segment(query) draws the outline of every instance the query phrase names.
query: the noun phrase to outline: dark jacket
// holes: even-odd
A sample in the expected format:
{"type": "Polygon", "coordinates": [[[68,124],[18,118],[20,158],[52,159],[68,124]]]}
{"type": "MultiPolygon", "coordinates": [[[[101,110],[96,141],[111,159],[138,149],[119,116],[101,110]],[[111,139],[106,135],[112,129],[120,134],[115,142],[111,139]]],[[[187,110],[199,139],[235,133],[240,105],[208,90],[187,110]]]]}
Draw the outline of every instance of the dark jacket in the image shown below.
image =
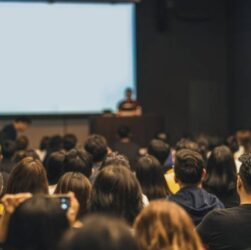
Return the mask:
{"type": "Polygon", "coordinates": [[[224,206],[222,202],[214,195],[209,193],[205,190],[201,188],[193,187],[185,187],[175,194],[170,196],[168,200],[175,202],[185,209],[187,212],[191,217],[195,225],[198,225],[206,214],[212,210],[218,208],[224,208],[224,206]]]}

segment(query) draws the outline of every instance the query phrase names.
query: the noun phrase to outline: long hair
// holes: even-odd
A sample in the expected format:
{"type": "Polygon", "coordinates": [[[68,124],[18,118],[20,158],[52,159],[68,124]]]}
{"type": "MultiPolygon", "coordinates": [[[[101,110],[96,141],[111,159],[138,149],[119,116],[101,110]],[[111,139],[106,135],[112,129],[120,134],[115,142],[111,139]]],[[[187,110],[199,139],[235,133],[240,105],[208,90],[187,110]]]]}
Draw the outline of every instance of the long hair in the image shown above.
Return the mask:
{"type": "Polygon", "coordinates": [[[25,192],[29,192],[34,194],[39,193],[44,194],[48,194],[48,180],[47,178],[45,169],[41,162],[31,157],[26,157],[15,166],[11,173],[8,181],[6,193],[13,194],[15,194],[25,192]]]}
{"type": "Polygon", "coordinates": [[[140,250],[203,250],[202,244],[198,235],[190,218],[183,209],[174,203],[167,201],[159,201],[152,201],[149,206],[145,207],[136,219],[134,224],[135,234],[139,244],[140,250]]]}
{"type": "Polygon", "coordinates": [[[78,215],[79,217],[84,215],[87,211],[87,210],[89,203],[91,191],[91,184],[87,177],[81,173],[73,172],[68,172],[63,175],[59,180],[55,191],[55,194],[62,194],[70,192],[74,192],[75,195],[80,205],[79,213],[78,215]]]}
{"type": "Polygon", "coordinates": [[[212,152],[208,160],[207,167],[207,175],[203,183],[203,185],[208,191],[213,193],[217,195],[224,194],[233,193],[236,189],[237,175],[236,171],[236,167],[233,155],[230,149],[226,146],[217,146],[212,152]]]}
{"type": "Polygon", "coordinates": [[[164,176],[163,171],[159,162],[154,156],[148,155],[140,158],[137,163],[135,169],[137,178],[140,182],[143,193],[147,196],[149,200],[164,198],[166,198],[169,193],[170,193],[164,176]]]}
{"type": "Polygon", "coordinates": [[[53,250],[57,249],[57,245],[65,231],[69,228],[69,222],[66,215],[66,211],[61,208],[60,203],[58,199],[50,199],[50,198],[38,195],[31,198],[27,200],[17,207],[13,214],[11,215],[8,228],[6,240],[4,244],[4,249],[9,250],[53,250]]]}
{"type": "Polygon", "coordinates": [[[125,167],[119,166],[108,166],[101,170],[97,176],[94,182],[92,190],[91,199],[91,211],[95,213],[101,213],[111,215],[124,219],[127,223],[132,224],[135,218],[143,207],[142,192],[139,184],[135,176],[130,170],[125,167]]]}

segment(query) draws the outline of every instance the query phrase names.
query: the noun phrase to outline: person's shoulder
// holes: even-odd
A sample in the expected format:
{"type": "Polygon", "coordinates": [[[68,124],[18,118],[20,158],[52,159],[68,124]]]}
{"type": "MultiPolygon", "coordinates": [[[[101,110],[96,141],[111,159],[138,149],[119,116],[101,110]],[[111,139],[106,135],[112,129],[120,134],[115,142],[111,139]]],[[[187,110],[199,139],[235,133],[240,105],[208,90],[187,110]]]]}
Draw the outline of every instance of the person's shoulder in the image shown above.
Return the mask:
{"type": "Polygon", "coordinates": [[[231,223],[230,217],[231,219],[234,215],[239,213],[239,207],[235,207],[233,208],[218,208],[211,211],[207,214],[202,222],[203,224],[203,221],[210,221],[216,224],[222,223],[222,221],[225,221],[231,223]]]}
{"type": "Polygon", "coordinates": [[[201,188],[201,191],[206,198],[207,196],[207,200],[211,202],[210,203],[215,205],[216,208],[225,208],[224,204],[222,202],[216,195],[209,192],[203,188],[201,188]]]}

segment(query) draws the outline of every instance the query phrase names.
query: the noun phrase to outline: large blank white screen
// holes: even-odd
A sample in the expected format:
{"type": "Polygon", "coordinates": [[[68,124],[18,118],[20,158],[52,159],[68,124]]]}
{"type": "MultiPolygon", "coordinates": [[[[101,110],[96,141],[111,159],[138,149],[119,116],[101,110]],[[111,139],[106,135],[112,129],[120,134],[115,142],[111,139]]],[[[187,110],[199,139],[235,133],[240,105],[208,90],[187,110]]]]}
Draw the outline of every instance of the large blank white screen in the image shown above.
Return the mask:
{"type": "Polygon", "coordinates": [[[57,3],[53,4],[41,3],[0,3],[0,81],[1,87],[0,114],[16,114],[23,113],[30,114],[75,113],[98,112],[108,108],[115,109],[118,101],[122,98],[124,88],[128,86],[133,87],[135,83],[134,66],[134,8],[132,4],[111,5],[107,4],[69,4],[57,3]]]}

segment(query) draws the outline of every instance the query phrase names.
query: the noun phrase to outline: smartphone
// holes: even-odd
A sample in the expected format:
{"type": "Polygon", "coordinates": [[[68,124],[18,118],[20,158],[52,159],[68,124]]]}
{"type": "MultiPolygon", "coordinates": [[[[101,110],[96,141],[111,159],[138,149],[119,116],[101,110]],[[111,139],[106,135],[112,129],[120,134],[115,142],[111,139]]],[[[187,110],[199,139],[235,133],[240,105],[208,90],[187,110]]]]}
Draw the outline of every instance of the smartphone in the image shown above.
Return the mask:
{"type": "Polygon", "coordinates": [[[65,211],[67,211],[69,209],[70,205],[70,197],[68,195],[62,194],[58,194],[54,195],[50,195],[45,197],[53,199],[57,199],[59,200],[60,208],[65,211]]]}

